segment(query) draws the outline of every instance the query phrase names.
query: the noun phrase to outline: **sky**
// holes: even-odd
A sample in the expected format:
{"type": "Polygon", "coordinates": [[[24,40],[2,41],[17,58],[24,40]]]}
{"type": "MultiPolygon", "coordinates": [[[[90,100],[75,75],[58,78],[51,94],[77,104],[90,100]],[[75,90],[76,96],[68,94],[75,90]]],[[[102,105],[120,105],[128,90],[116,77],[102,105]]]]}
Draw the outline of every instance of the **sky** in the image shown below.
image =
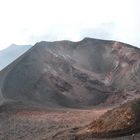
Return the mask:
{"type": "Polygon", "coordinates": [[[135,46],[140,47],[140,30],[139,32],[140,24],[140,0],[0,0],[0,50],[4,49],[13,43],[22,45],[23,44],[34,44],[37,42],[45,40],[45,41],[66,40],[78,41],[84,38],[84,37],[88,37],[104,39],[120,41],[131,44],[135,46]]]}

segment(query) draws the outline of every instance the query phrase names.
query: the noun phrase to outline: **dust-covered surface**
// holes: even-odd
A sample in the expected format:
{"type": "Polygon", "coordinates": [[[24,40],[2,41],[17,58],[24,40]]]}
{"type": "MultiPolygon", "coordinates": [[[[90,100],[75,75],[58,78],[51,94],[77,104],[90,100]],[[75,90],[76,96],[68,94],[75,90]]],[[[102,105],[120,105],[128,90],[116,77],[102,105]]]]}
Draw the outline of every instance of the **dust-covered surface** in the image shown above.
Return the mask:
{"type": "MultiPolygon", "coordinates": [[[[0,140],[52,140],[56,138],[59,133],[59,138],[60,140],[64,137],[64,133],[61,132],[65,131],[70,130],[70,129],[83,126],[89,124],[90,121],[98,117],[106,111],[101,109],[97,110],[95,109],[91,110],[79,110],[63,109],[65,110],[61,110],[49,111],[51,110],[45,111],[41,111],[37,110],[31,111],[24,111],[26,110],[20,111],[15,111],[1,112],[0,115],[0,140]]],[[[70,138],[69,136],[66,138],[70,138]]]]}
{"type": "MultiPolygon", "coordinates": [[[[40,110],[30,110],[26,109],[18,111],[14,110],[10,111],[8,110],[4,112],[2,111],[0,114],[0,139],[3,140],[132,140],[132,135],[126,136],[121,136],[113,138],[101,138],[103,139],[91,137],[91,135],[87,135],[84,137],[77,137],[77,132],[78,134],[79,130],[90,124],[93,120],[97,120],[100,116],[104,114],[109,109],[103,109],[99,108],[95,109],[72,109],[64,108],[66,109],[61,109],[51,110],[49,109],[44,111],[40,110]]],[[[138,134],[134,134],[136,140],[139,139],[140,135],[138,134]]]]}
{"type": "Polygon", "coordinates": [[[124,104],[116,108],[112,109],[108,111],[97,119],[95,120],[87,126],[80,129],[78,131],[76,135],[77,135],[77,139],[82,140],[80,139],[84,139],[87,137],[103,137],[101,138],[108,137],[115,137],[127,135],[130,135],[134,133],[138,133],[140,130],[140,99],[137,99],[130,102],[124,104]]]}
{"type": "MultiPolygon", "coordinates": [[[[5,140],[48,140],[50,139],[55,140],[78,139],[74,136],[81,128],[86,127],[89,123],[94,122],[93,120],[105,111],[103,108],[118,106],[125,102],[140,97],[140,49],[137,48],[130,45],[119,42],[102,40],[89,38],[86,38],[78,42],[66,41],[45,42],[45,41],[37,43],[28,51],[0,72],[0,106],[1,104],[0,112],[0,139],[5,140]],[[99,108],[95,110],[98,105],[99,108]]],[[[112,110],[111,113],[113,122],[111,125],[103,122],[107,120],[109,115],[105,115],[102,120],[103,124],[101,129],[98,127],[100,131],[107,129],[114,130],[114,126],[123,126],[123,122],[121,120],[119,125],[114,125],[115,121],[112,116],[115,116],[112,110]]],[[[89,135],[83,135],[85,140],[89,135]]],[[[125,119],[125,115],[121,117],[125,119]]],[[[126,120],[126,124],[130,120],[126,120]]],[[[77,137],[81,139],[83,137],[77,137]]]]}

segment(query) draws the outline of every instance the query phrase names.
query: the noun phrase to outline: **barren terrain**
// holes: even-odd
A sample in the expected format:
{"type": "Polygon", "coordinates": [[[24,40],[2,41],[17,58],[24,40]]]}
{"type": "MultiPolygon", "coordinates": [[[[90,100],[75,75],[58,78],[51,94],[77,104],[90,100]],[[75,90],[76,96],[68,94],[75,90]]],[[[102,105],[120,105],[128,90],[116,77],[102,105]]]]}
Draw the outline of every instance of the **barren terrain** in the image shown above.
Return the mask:
{"type": "MultiPolygon", "coordinates": [[[[57,139],[57,135],[59,135],[59,140],[63,139],[63,131],[69,130],[74,128],[83,126],[88,124],[94,119],[98,117],[106,111],[106,110],[101,109],[77,110],[67,109],[67,110],[43,111],[36,110],[28,111],[25,110],[21,111],[13,111],[1,112],[0,115],[0,140],[52,140],[57,139]]],[[[67,136],[68,140],[69,139],[71,137],[67,136]]]]}
{"type": "MultiPolygon", "coordinates": [[[[86,38],[78,42],[66,41],[47,42],[43,41],[35,44],[32,48],[0,72],[0,140],[64,140],[77,139],[81,140],[83,139],[88,140],[88,133],[80,133],[84,127],[87,131],[87,126],[91,126],[91,132],[99,131],[99,135],[108,130],[114,130],[114,126],[118,126],[119,130],[121,128],[122,136],[125,133],[122,121],[117,122],[121,117],[125,118],[124,112],[119,114],[114,110],[102,116],[101,115],[109,109],[113,109],[115,107],[122,107],[123,104],[140,97],[140,49],[124,43],[113,41],[102,40],[89,38],[86,38]],[[82,134],[78,138],[77,134],[82,134]],[[112,122],[108,121],[110,117],[112,122]],[[100,126],[100,121],[102,125],[100,126]],[[105,122],[110,122],[110,124],[105,122]]],[[[127,136],[123,139],[131,139],[131,136],[127,136]]],[[[130,121],[126,120],[125,126],[130,121]]],[[[123,138],[118,135],[120,140],[123,138]]],[[[94,139],[92,136],[90,139],[94,139]]]]}

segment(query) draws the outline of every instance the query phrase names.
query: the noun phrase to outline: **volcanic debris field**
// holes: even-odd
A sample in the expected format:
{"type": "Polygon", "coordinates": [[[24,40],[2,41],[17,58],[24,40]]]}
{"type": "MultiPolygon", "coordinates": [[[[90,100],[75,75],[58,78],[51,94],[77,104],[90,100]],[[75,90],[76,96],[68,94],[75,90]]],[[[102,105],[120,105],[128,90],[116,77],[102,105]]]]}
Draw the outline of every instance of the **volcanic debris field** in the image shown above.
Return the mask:
{"type": "Polygon", "coordinates": [[[139,131],[140,125],[139,121],[140,115],[140,98],[140,49],[124,43],[113,41],[102,40],[89,38],[86,38],[78,42],[66,41],[45,42],[45,41],[36,43],[33,47],[26,52],[5,68],[0,71],[0,140],[91,140],[102,139],[119,140],[124,139],[128,140],[133,138],[138,139],[140,138],[139,131]]]}

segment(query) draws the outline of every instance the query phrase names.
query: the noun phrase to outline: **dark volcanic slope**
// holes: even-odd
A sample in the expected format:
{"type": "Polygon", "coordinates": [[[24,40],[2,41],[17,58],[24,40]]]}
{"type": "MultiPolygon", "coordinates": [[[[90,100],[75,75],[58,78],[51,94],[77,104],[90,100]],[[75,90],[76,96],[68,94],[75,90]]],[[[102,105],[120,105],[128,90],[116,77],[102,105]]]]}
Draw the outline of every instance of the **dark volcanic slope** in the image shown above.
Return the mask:
{"type": "Polygon", "coordinates": [[[140,61],[140,50],[129,45],[118,42],[93,39],[89,38],[86,38],[79,42],[62,41],[54,42],[42,42],[38,43],[34,46],[26,53],[6,68],[0,73],[1,100],[4,102],[9,101],[19,102],[27,105],[38,106],[40,105],[52,107],[57,107],[61,106],[70,107],[75,107],[92,106],[102,104],[108,105],[118,103],[118,98],[120,103],[121,102],[127,99],[131,99],[139,95],[140,69],[139,65],[140,61]]]}

